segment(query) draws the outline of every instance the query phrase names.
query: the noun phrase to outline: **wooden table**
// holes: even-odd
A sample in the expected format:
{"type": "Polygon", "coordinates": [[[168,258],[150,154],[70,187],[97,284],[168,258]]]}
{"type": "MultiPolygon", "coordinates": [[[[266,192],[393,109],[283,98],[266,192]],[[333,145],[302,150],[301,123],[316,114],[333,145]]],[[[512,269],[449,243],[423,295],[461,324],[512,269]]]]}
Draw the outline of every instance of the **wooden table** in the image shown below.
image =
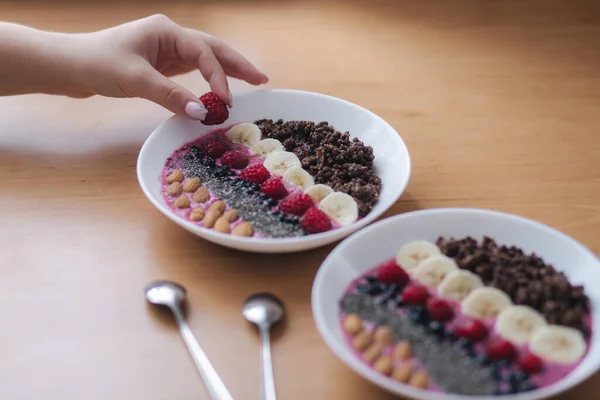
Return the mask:
{"type": "MultiPolygon", "coordinates": [[[[99,400],[177,400],[208,399],[170,317],[152,311],[144,301],[142,287],[151,279],[166,278],[182,282],[189,290],[190,324],[237,400],[259,398],[258,339],[239,314],[241,303],[253,291],[271,290],[283,297],[289,309],[289,321],[274,340],[274,359],[280,399],[389,399],[393,397],[358,377],[333,356],[318,335],[310,312],[310,289],[315,273],[332,246],[292,256],[246,255],[203,242],[165,219],[143,196],[135,177],[136,156],[146,136],[170,114],[146,101],[93,98],[84,100],[37,96],[0,99],[0,357],[0,400],[99,400]]],[[[1,18],[49,29],[79,31],[95,30],[162,11],[183,25],[215,33],[244,53],[271,76],[270,87],[313,90],[345,98],[375,111],[401,132],[413,157],[413,174],[408,190],[386,216],[423,208],[461,206],[483,207],[524,215],[560,229],[598,252],[600,248],[600,10],[598,1],[378,1],[351,2],[235,1],[210,3],[198,1],[89,2],[0,2],[1,18]]],[[[599,374],[559,399],[598,398],[599,374]]],[[[207,89],[198,73],[178,79],[199,95],[207,89]]],[[[249,87],[235,81],[232,88],[243,91],[249,87]]]]}

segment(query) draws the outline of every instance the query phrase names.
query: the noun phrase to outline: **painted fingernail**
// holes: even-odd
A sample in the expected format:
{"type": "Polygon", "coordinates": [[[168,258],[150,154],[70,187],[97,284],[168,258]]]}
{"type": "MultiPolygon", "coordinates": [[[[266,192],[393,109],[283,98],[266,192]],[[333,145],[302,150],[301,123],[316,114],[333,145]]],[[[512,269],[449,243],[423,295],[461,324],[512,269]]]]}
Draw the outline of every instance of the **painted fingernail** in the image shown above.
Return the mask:
{"type": "Polygon", "coordinates": [[[188,116],[192,118],[200,121],[204,120],[206,116],[208,111],[207,110],[202,103],[194,102],[191,101],[186,104],[185,108],[185,112],[188,116]]]}
{"type": "Polygon", "coordinates": [[[229,104],[231,108],[233,105],[233,96],[230,90],[229,91],[229,104]]]}
{"type": "Polygon", "coordinates": [[[266,74],[262,73],[263,81],[263,83],[267,83],[269,80],[268,76],[266,74]]]}

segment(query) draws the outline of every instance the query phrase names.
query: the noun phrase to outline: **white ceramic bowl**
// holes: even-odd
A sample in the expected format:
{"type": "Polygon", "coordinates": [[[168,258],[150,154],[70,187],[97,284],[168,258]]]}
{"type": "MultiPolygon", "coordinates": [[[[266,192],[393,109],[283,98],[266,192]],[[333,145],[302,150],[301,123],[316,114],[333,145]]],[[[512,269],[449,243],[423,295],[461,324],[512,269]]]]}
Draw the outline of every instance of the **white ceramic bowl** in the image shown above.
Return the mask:
{"type": "Polygon", "coordinates": [[[379,201],[368,215],[354,224],[327,232],[295,238],[260,239],[239,237],[221,233],[197,226],[173,214],[161,196],[159,178],[167,158],[179,147],[219,127],[209,126],[177,116],[171,118],[155,130],[145,142],[139,154],[137,166],[137,176],[143,192],[154,206],[175,223],[204,239],[224,246],[240,250],[263,253],[279,253],[301,251],[322,246],[342,238],[374,221],[398,200],[408,184],[411,168],[409,153],[405,144],[396,130],[375,114],[355,104],[330,96],[309,92],[289,90],[265,90],[234,94],[234,106],[231,110],[229,119],[223,126],[244,122],[251,122],[264,118],[290,120],[309,120],[315,122],[327,121],[341,132],[349,131],[350,135],[373,147],[376,171],[382,180],[382,188],[379,201]]]}
{"type": "Polygon", "coordinates": [[[553,396],[578,384],[598,370],[600,363],[600,307],[600,287],[596,283],[600,281],[600,262],[596,256],[581,244],[557,230],[534,221],[513,215],[479,209],[433,209],[402,214],[376,223],[347,238],[334,249],[322,264],[315,278],[312,290],[312,308],[317,327],[325,342],[340,359],[358,374],[384,389],[409,398],[427,400],[499,400],[535,400],[553,396]],[[501,244],[517,245],[527,252],[534,252],[557,269],[563,271],[573,284],[583,284],[590,299],[593,316],[593,336],[590,350],[580,365],[567,377],[554,385],[534,391],[512,395],[494,396],[468,396],[434,393],[414,388],[394,381],[374,371],[356,357],[345,343],[338,319],[339,301],[351,281],[379,263],[395,256],[400,246],[412,240],[423,239],[435,242],[439,236],[460,238],[469,235],[479,240],[485,235],[489,236],[501,244]]]}

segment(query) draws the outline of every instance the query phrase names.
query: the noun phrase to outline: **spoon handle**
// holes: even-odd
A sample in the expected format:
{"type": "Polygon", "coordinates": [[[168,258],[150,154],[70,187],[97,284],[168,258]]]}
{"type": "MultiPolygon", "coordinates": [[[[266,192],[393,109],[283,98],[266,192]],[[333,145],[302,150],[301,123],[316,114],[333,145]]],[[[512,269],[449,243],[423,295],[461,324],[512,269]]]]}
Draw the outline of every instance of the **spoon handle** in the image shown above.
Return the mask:
{"type": "Polygon", "coordinates": [[[261,345],[261,371],[262,377],[261,400],[275,400],[277,399],[275,387],[274,377],[271,354],[269,327],[260,327],[261,345]]]}
{"type": "Polygon", "coordinates": [[[180,309],[175,308],[173,311],[180,330],[180,332],[201,377],[212,400],[234,400],[228,390],[204,352],[194,336],[180,309]]]}

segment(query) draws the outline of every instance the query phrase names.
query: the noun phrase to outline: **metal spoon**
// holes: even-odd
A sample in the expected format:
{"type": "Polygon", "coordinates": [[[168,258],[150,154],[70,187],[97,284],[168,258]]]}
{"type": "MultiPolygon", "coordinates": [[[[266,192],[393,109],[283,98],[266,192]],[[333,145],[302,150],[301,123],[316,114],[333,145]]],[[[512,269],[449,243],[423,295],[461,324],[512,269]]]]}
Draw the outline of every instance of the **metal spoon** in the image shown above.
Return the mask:
{"type": "Polygon", "coordinates": [[[243,306],[243,315],[249,321],[257,325],[259,329],[261,340],[261,371],[262,377],[261,400],[276,400],[276,394],[271,355],[270,340],[270,328],[282,318],[285,312],[283,302],[274,295],[267,293],[258,293],[249,297],[245,302],[243,306]]]}
{"type": "Polygon", "coordinates": [[[146,285],[145,290],[145,294],[148,301],[153,304],[168,307],[174,315],[178,325],[180,332],[201,377],[212,400],[234,400],[226,387],[195,338],[182,312],[181,306],[186,296],[186,289],[177,283],[166,281],[155,281],[146,285]]]}

